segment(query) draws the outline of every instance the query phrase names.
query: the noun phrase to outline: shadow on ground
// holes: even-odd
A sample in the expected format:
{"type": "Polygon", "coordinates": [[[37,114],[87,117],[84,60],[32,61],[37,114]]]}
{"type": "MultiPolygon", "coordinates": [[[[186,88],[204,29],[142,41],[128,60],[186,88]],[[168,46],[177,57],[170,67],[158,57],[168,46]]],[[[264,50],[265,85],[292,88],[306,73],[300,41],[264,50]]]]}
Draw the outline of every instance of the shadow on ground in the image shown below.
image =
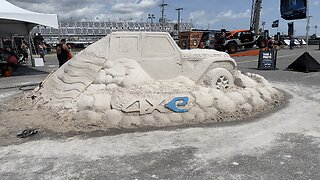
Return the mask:
{"type": "Polygon", "coordinates": [[[20,66],[14,71],[13,76],[19,76],[30,75],[34,75],[49,74],[49,73],[43,70],[36,69],[32,67],[26,66],[20,66]]]}

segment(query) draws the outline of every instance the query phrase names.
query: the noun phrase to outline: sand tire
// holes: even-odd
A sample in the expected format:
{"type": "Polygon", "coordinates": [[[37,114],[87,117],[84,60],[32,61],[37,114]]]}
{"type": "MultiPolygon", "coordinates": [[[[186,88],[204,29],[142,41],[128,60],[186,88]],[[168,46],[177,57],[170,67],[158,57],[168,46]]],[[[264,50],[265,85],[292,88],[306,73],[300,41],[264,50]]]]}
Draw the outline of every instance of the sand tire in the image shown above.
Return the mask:
{"type": "Polygon", "coordinates": [[[225,89],[229,88],[234,85],[234,78],[232,74],[227,70],[223,68],[216,68],[207,72],[204,76],[202,80],[202,82],[205,86],[214,87],[218,89],[225,89]]]}

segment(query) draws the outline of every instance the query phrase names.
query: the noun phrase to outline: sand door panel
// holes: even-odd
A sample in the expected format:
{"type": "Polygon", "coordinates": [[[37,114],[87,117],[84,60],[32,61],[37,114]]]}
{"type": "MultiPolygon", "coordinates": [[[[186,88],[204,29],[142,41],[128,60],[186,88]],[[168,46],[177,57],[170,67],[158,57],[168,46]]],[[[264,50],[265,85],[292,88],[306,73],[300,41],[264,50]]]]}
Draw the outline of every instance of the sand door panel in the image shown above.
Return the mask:
{"type": "Polygon", "coordinates": [[[140,63],[142,67],[149,75],[155,79],[168,79],[176,77],[181,75],[182,69],[181,58],[179,49],[177,47],[169,36],[162,35],[144,34],[142,37],[142,41],[141,61],[140,63]]]}

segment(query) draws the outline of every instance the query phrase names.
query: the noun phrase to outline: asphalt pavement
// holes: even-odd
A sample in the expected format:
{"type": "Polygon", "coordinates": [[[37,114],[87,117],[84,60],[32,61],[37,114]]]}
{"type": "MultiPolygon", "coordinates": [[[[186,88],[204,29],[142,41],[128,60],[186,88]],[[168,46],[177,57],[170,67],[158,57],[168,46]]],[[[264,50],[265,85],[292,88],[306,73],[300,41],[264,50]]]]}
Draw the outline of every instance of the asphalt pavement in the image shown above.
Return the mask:
{"type": "MultiPolygon", "coordinates": [[[[240,70],[243,72],[250,72],[254,73],[259,74],[265,77],[270,81],[289,83],[297,83],[311,86],[314,85],[319,85],[320,81],[320,73],[304,73],[292,71],[286,71],[285,69],[300,56],[307,50],[303,47],[304,48],[296,48],[292,50],[288,49],[282,49],[278,51],[277,62],[277,66],[278,70],[273,71],[267,70],[257,70],[258,62],[258,56],[248,57],[237,57],[233,58],[237,61],[239,71],[240,70]]],[[[320,62],[320,51],[318,46],[310,46],[308,50],[313,57],[320,62]]]]}
{"type": "Polygon", "coordinates": [[[30,61],[26,64],[17,68],[11,77],[1,77],[0,75],[0,102],[12,97],[13,96],[18,95],[31,88],[33,88],[39,84],[42,81],[52,72],[59,68],[58,63],[58,61],[55,54],[49,54],[45,57],[46,63],[45,61],[45,66],[39,67],[32,67],[30,61]]]}
{"type": "MultiPolygon", "coordinates": [[[[239,70],[263,75],[277,88],[283,90],[287,93],[288,103],[277,110],[257,117],[244,123],[226,124],[220,124],[209,126],[164,129],[142,132],[135,132],[112,135],[81,134],[74,136],[58,136],[54,134],[36,138],[28,140],[24,143],[5,146],[0,147],[0,179],[119,179],[264,179],[268,180],[281,179],[319,179],[320,147],[320,72],[306,73],[287,71],[283,70],[304,52],[304,48],[297,48],[293,50],[281,49],[278,53],[277,70],[257,70],[257,57],[235,57],[239,70]]],[[[31,75],[10,77],[15,80],[0,78],[0,99],[13,97],[12,92],[20,93],[19,88],[11,88],[11,86],[27,82],[35,83],[41,82],[54,67],[57,62],[54,56],[48,56],[47,63],[50,67],[35,68],[41,72],[31,75]]],[[[310,46],[310,54],[320,62],[320,52],[316,46],[310,46]]]]}

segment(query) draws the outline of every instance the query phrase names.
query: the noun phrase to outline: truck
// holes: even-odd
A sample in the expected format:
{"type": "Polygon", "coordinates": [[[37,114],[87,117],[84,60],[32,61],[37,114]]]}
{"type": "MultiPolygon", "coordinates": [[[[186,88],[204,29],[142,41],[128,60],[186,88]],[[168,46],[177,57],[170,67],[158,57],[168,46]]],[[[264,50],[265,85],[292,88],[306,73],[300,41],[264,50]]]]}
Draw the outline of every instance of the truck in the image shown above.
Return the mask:
{"type": "Polygon", "coordinates": [[[265,48],[267,45],[267,40],[262,35],[258,35],[254,34],[251,30],[235,30],[231,31],[227,31],[223,37],[222,33],[217,33],[215,36],[216,41],[215,45],[215,49],[219,50],[226,51],[230,54],[236,53],[239,49],[240,48],[244,47],[245,48],[251,48],[255,45],[259,47],[260,48],[265,48]]]}

